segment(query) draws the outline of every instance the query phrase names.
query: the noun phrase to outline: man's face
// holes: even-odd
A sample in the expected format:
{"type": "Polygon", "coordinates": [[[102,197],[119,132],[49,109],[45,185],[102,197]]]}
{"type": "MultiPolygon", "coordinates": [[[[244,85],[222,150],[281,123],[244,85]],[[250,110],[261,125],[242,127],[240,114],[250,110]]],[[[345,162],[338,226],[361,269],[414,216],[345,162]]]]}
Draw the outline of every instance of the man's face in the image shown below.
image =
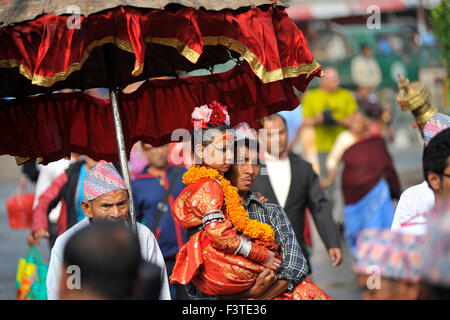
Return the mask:
{"type": "Polygon", "coordinates": [[[367,58],[371,57],[372,55],[372,51],[370,47],[364,47],[362,51],[362,55],[367,58]]]}
{"type": "Polygon", "coordinates": [[[442,199],[450,197],[450,155],[447,159],[447,166],[444,170],[442,175],[436,174],[438,173],[430,172],[428,174],[428,180],[434,192],[437,199],[442,199]]]}
{"type": "Polygon", "coordinates": [[[168,161],[169,151],[169,145],[167,144],[163,146],[159,147],[153,147],[149,144],[144,144],[143,143],[142,148],[143,155],[147,158],[148,162],[149,165],[155,167],[159,169],[165,169],[167,165],[168,161]]]}
{"type": "Polygon", "coordinates": [[[230,180],[231,184],[239,189],[239,191],[245,192],[249,192],[255,180],[259,173],[258,152],[245,146],[241,146],[236,149],[237,159],[236,164],[232,164],[230,171],[230,180]]]}
{"type": "Polygon", "coordinates": [[[127,215],[129,211],[128,193],[124,190],[118,190],[106,194],[94,200],[90,201],[82,201],[81,205],[84,212],[88,218],[99,219],[107,219],[113,221],[125,221],[127,215]]]}
{"type": "Polygon", "coordinates": [[[327,68],[324,72],[324,76],[320,82],[320,85],[322,89],[326,92],[332,92],[338,89],[340,84],[339,75],[336,69],[332,68],[327,68]]]}
{"type": "Polygon", "coordinates": [[[283,120],[279,117],[274,117],[273,119],[264,121],[264,129],[267,130],[267,150],[271,155],[278,156],[282,155],[287,149],[288,145],[288,134],[286,126],[283,120]]]}
{"type": "Polygon", "coordinates": [[[447,159],[447,166],[443,173],[444,173],[442,176],[442,188],[443,196],[446,197],[450,197],[450,155],[447,159]]]}

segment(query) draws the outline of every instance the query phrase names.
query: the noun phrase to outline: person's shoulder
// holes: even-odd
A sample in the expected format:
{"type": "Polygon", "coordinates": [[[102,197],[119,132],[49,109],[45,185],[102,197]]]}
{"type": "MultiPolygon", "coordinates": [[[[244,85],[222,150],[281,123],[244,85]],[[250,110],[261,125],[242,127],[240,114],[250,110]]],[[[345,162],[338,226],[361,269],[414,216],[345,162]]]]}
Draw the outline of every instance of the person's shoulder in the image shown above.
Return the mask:
{"type": "Polygon", "coordinates": [[[154,239],[155,237],[152,231],[145,225],[139,222],[136,222],[137,229],[138,235],[140,239],[154,239]]]}
{"type": "Polygon", "coordinates": [[[355,100],[354,96],[351,91],[345,88],[339,87],[336,91],[336,92],[338,95],[347,97],[352,99],[356,101],[356,98],[355,100]]]}
{"type": "MultiPolygon", "coordinates": [[[[138,195],[139,194],[147,194],[149,188],[155,187],[153,179],[144,176],[144,174],[139,174],[134,177],[136,178],[131,181],[131,186],[134,194],[138,195]]],[[[159,182],[158,185],[160,185],[159,182]]]]}
{"type": "Polygon", "coordinates": [[[359,62],[364,61],[364,57],[362,55],[359,55],[355,56],[352,60],[352,62],[359,62]]]}
{"type": "Polygon", "coordinates": [[[416,185],[411,186],[404,191],[403,192],[401,196],[406,197],[417,198],[417,196],[423,196],[427,194],[432,194],[434,195],[432,190],[429,186],[427,182],[428,181],[425,181],[421,183],[416,185]]]}
{"type": "Polygon", "coordinates": [[[310,89],[305,92],[303,98],[304,99],[306,97],[313,97],[319,95],[323,93],[322,89],[319,87],[311,89],[310,89]]]}
{"type": "Polygon", "coordinates": [[[56,238],[55,243],[53,247],[54,249],[57,248],[60,250],[64,250],[65,245],[68,240],[75,234],[80,230],[90,224],[88,218],[85,218],[74,225],[56,238]]]}
{"type": "Polygon", "coordinates": [[[67,174],[70,174],[79,171],[84,163],[85,163],[85,160],[83,158],[72,163],[70,163],[65,172],[67,172],[67,174]]]}
{"type": "Polygon", "coordinates": [[[209,191],[213,192],[215,191],[222,190],[221,185],[221,183],[217,180],[206,177],[202,178],[195,182],[191,184],[187,185],[187,188],[191,190],[200,190],[200,189],[209,191]]]}
{"type": "Polygon", "coordinates": [[[285,213],[284,212],[283,208],[279,205],[274,203],[266,202],[265,203],[261,202],[260,202],[262,207],[266,210],[267,213],[274,214],[278,214],[281,212],[285,213]]]}
{"type": "Polygon", "coordinates": [[[179,170],[179,173],[184,174],[187,170],[187,168],[183,166],[177,165],[170,165],[170,170],[174,170],[177,169],[179,170]]]}
{"type": "Polygon", "coordinates": [[[300,170],[308,172],[313,171],[312,165],[301,157],[293,153],[290,153],[289,156],[290,160],[294,166],[296,166],[301,169],[300,170]]]}

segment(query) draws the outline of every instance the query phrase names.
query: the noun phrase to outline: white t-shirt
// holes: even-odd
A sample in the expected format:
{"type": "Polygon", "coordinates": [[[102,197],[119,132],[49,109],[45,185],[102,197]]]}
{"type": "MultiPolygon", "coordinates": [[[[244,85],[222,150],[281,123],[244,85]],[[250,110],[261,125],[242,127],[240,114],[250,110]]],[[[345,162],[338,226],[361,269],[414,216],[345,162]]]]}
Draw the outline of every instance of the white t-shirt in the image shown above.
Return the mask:
{"type": "Polygon", "coordinates": [[[423,214],[431,210],[435,203],[435,198],[433,190],[429,187],[427,182],[425,181],[420,184],[411,187],[405,190],[401,195],[395,213],[391,229],[393,231],[417,235],[425,235],[427,228],[427,221],[423,214]]]}
{"type": "MultiPolygon", "coordinates": [[[[35,210],[38,204],[39,198],[51,185],[54,179],[64,172],[69,166],[71,162],[66,159],[61,159],[57,161],[52,162],[45,166],[42,166],[40,172],[36,185],[35,194],[35,199],[33,205],[33,210],[35,210]]],[[[60,212],[61,206],[61,202],[58,202],[57,206],[49,212],[49,218],[50,222],[56,223],[58,219],[60,212]]]]}
{"type": "MultiPolygon", "coordinates": [[[[63,266],[63,256],[66,243],[73,235],[83,228],[89,225],[89,219],[85,218],[66,231],[56,239],[54,246],[52,250],[46,282],[48,299],[51,300],[57,300],[59,297],[59,289],[61,278],[61,274],[63,266]]],[[[137,222],[137,227],[141,251],[143,260],[147,261],[156,265],[161,268],[161,284],[160,300],[171,300],[168,278],[164,260],[156,239],[151,231],[145,226],[137,222]]]]}
{"type": "Polygon", "coordinates": [[[265,164],[267,169],[267,173],[274,192],[280,206],[284,208],[288,195],[290,189],[291,177],[291,167],[289,157],[286,157],[282,159],[277,159],[270,155],[271,154],[266,153],[265,158],[266,159],[265,164]]]}

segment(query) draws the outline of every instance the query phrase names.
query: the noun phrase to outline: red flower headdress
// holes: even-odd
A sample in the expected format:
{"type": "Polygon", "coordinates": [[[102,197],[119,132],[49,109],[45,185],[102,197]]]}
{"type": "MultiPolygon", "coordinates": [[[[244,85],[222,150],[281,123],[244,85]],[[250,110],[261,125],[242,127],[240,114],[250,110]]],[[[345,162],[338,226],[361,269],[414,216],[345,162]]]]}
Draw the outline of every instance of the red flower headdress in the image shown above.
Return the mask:
{"type": "Polygon", "coordinates": [[[215,126],[219,126],[225,124],[230,126],[230,119],[229,115],[227,111],[227,107],[223,105],[216,101],[212,101],[209,105],[203,105],[199,107],[196,107],[191,115],[191,121],[193,125],[195,130],[199,130],[200,128],[207,129],[207,124],[215,126]]]}

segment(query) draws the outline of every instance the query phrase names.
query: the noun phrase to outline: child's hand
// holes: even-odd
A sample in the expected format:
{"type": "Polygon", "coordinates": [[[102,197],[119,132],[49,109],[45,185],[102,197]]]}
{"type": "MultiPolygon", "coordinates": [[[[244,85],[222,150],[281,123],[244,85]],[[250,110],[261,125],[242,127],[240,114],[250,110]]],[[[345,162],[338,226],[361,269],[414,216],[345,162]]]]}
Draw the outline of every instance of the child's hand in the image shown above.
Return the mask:
{"type": "Polygon", "coordinates": [[[261,264],[265,267],[271,269],[275,271],[280,267],[281,261],[280,259],[276,257],[276,254],[272,251],[269,250],[268,253],[268,257],[265,263],[261,264]]]}

